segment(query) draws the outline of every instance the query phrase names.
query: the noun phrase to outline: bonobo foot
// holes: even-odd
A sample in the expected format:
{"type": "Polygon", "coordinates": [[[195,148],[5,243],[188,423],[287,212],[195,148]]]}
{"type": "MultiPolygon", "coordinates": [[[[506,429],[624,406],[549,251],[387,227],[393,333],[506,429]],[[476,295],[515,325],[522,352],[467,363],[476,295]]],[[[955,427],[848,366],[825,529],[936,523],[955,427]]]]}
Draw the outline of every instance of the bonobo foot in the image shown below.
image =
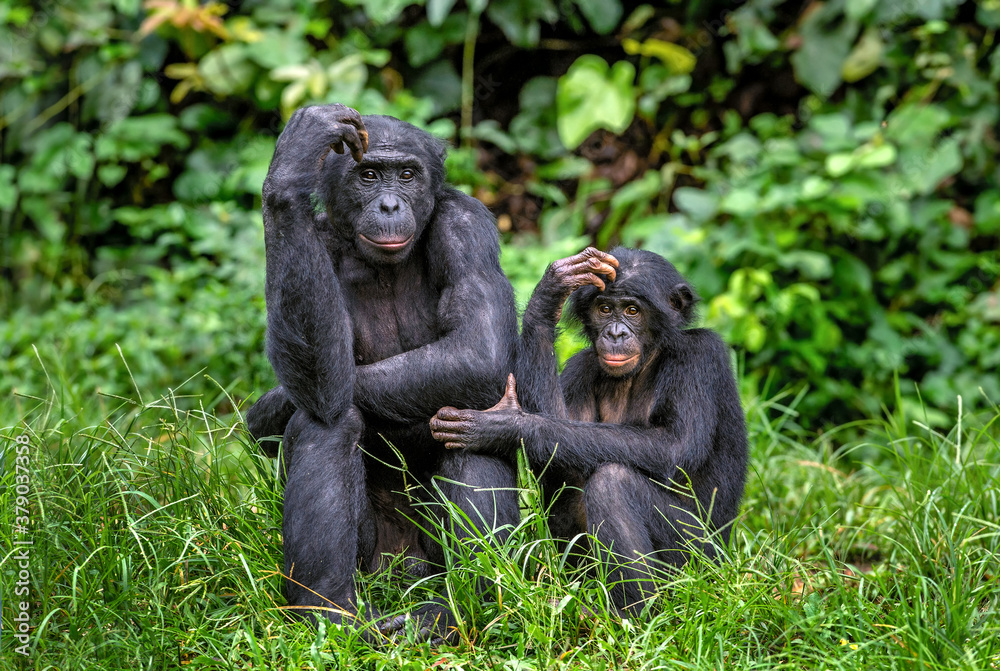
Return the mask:
{"type": "Polygon", "coordinates": [[[386,636],[400,633],[407,634],[412,631],[413,639],[417,642],[427,641],[433,647],[456,639],[458,635],[458,620],[454,613],[442,600],[438,599],[417,609],[415,612],[399,615],[379,626],[379,631],[386,636]]]}

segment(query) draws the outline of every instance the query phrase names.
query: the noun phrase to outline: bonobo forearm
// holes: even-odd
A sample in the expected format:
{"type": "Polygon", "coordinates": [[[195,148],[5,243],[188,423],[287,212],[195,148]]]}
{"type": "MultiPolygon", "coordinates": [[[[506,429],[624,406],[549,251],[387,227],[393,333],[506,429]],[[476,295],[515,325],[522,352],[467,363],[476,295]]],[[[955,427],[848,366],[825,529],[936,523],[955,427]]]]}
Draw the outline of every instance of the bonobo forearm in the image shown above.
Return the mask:
{"type": "Polygon", "coordinates": [[[534,469],[541,469],[550,464],[559,469],[577,473],[587,478],[602,464],[620,463],[657,477],[669,477],[679,463],[676,456],[684,450],[681,442],[666,429],[661,427],[645,428],[617,424],[585,422],[525,414],[515,424],[514,436],[504,437],[500,444],[523,443],[528,461],[534,469]]]}
{"type": "MultiPolygon", "coordinates": [[[[370,364],[356,367],[355,403],[364,411],[386,419],[402,423],[425,421],[442,406],[458,403],[471,407],[486,407],[493,403],[502,386],[505,372],[500,355],[500,343],[477,352],[465,345],[471,340],[460,335],[454,335],[416,349],[370,364]],[[411,374],[415,370],[422,371],[419,376],[411,374]]],[[[478,337],[481,345],[483,337],[480,333],[478,337]]]]}
{"type": "Polygon", "coordinates": [[[562,307],[573,291],[573,287],[559,284],[554,267],[550,265],[532,294],[524,313],[522,323],[525,331],[531,330],[535,335],[550,334],[554,341],[556,326],[561,316],[562,307]]]}
{"type": "Polygon", "coordinates": [[[563,305],[571,291],[560,287],[550,266],[534,291],[523,316],[516,360],[515,375],[519,385],[519,399],[524,409],[530,412],[538,412],[557,417],[566,417],[566,408],[558,378],[558,370],[554,347],[556,328],[563,305]]]}

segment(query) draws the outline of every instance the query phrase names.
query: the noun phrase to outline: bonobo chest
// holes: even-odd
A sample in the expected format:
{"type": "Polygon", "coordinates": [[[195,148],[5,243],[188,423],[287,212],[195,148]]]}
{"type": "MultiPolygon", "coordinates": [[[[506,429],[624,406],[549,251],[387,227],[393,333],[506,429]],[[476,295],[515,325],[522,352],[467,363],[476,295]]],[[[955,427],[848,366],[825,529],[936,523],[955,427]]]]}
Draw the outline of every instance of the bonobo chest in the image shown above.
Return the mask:
{"type": "Polygon", "coordinates": [[[594,407],[595,413],[594,421],[603,423],[622,424],[637,426],[649,426],[655,394],[654,384],[655,374],[655,366],[648,365],[634,376],[624,379],[604,378],[594,385],[595,401],[594,407]]]}
{"type": "Polygon", "coordinates": [[[353,326],[355,362],[359,365],[372,363],[422,346],[438,339],[437,308],[440,294],[428,276],[428,270],[420,250],[416,250],[404,263],[383,268],[374,268],[357,259],[347,258],[342,260],[338,272],[349,306],[353,326]]]}

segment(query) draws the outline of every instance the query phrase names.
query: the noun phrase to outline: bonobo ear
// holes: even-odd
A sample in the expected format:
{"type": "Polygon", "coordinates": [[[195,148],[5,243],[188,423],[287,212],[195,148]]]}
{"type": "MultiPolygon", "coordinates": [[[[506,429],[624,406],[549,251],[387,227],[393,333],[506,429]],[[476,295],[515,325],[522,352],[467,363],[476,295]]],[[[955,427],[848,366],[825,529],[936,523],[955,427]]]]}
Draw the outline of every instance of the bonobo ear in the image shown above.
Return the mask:
{"type": "Polygon", "coordinates": [[[694,310],[696,304],[699,299],[691,287],[686,282],[682,282],[675,285],[671,290],[669,300],[670,306],[679,313],[683,324],[688,325],[693,321],[695,314],[694,310]]]}

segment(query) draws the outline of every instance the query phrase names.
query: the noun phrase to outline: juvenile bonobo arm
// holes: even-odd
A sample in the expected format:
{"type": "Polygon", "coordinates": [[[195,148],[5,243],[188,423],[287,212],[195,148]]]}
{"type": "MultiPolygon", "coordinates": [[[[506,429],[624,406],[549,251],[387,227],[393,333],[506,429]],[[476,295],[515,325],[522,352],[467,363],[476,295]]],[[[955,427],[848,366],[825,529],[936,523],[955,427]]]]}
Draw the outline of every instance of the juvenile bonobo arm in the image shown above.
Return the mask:
{"type": "Polygon", "coordinates": [[[354,378],[353,339],[350,316],[328,252],[318,236],[311,194],[315,188],[319,165],[330,149],[342,154],[345,144],[355,159],[360,160],[367,146],[367,135],[359,113],[342,105],[301,108],[293,114],[279,139],[261,192],[266,249],[267,354],[277,377],[294,404],[330,426],[351,403],[354,378]]]}
{"type": "Polygon", "coordinates": [[[362,409],[399,422],[425,421],[443,405],[459,403],[472,407],[485,407],[494,401],[503,384],[504,376],[511,370],[516,332],[516,312],[512,289],[499,264],[499,243],[492,217],[481,202],[450,189],[440,194],[427,243],[431,280],[443,284],[436,317],[443,336],[434,342],[371,364],[358,366],[355,401],[362,409]]]}
{"type": "Polygon", "coordinates": [[[702,466],[711,452],[717,418],[704,409],[716,407],[717,401],[710,387],[711,379],[692,379],[695,367],[679,361],[672,365],[671,375],[686,376],[685,394],[658,399],[652,410],[650,427],[621,424],[586,422],[526,413],[519,408],[512,381],[500,404],[487,411],[463,410],[447,407],[441,409],[430,422],[433,437],[449,448],[463,448],[487,453],[508,454],[523,444],[531,467],[540,469],[551,463],[553,467],[589,477],[600,465],[617,462],[658,478],[670,478],[678,467],[691,475],[702,466]]]}
{"type": "Polygon", "coordinates": [[[515,376],[520,386],[520,401],[526,412],[539,413],[554,417],[567,418],[566,405],[560,388],[554,345],[557,325],[565,302],[574,291],[582,286],[593,285],[603,291],[606,286],[601,274],[614,281],[619,262],[611,255],[593,248],[588,248],[577,255],[556,261],[551,264],[536,287],[524,312],[515,368],[515,376]]]}

